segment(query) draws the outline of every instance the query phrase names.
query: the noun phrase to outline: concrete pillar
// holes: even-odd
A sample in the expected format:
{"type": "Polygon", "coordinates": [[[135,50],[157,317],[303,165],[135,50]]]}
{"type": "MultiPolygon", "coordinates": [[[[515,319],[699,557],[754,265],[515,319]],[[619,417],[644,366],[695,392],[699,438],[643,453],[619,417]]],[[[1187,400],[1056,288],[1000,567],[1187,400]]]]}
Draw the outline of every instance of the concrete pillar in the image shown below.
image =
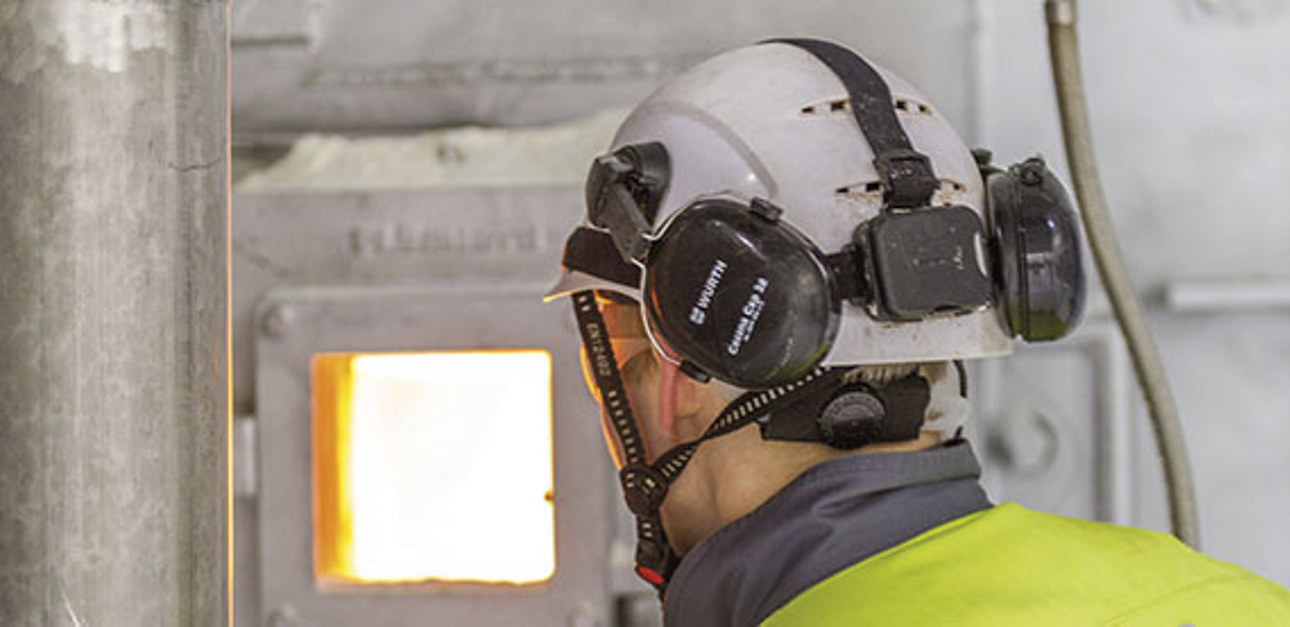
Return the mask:
{"type": "Polygon", "coordinates": [[[0,625],[222,625],[228,623],[229,542],[227,240],[226,1],[222,0],[4,0],[0,5],[0,625]]]}

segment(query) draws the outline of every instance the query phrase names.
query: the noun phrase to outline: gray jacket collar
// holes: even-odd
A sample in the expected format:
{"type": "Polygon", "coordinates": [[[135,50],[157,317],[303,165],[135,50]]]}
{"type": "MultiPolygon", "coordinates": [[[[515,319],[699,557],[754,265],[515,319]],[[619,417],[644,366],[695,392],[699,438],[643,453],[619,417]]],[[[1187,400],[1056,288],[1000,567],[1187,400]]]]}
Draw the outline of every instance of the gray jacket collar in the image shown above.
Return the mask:
{"type": "Polygon", "coordinates": [[[812,467],[754,511],[716,531],[687,554],[671,580],[664,603],[665,624],[669,627],[704,627],[756,625],[770,616],[774,611],[811,586],[864,559],[951,520],[991,506],[977,481],[981,471],[969,443],[960,440],[945,446],[913,453],[877,453],[846,456],[812,467]]]}

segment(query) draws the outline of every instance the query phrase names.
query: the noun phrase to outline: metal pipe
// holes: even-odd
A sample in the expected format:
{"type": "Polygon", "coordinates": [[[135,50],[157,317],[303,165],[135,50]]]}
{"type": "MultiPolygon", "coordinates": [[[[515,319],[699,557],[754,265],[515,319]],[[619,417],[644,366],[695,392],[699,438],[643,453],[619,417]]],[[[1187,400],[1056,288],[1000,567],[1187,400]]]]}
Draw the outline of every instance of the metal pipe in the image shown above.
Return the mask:
{"type": "Polygon", "coordinates": [[[0,6],[0,625],[223,625],[229,623],[228,271],[226,1],[222,0],[9,0],[0,6]]]}
{"type": "Polygon", "coordinates": [[[1186,313],[1247,313],[1282,312],[1290,311],[1290,282],[1284,281],[1254,279],[1243,281],[1211,282],[1201,281],[1181,281],[1166,285],[1164,301],[1167,307],[1173,312],[1186,313]]]}
{"type": "Polygon", "coordinates": [[[1114,233],[1095,163],[1079,61],[1076,28],[1076,5],[1074,0],[1045,0],[1051,61],[1068,161],[1086,232],[1109,299],[1125,338],[1148,408],[1165,476],[1173,533],[1191,547],[1199,547],[1199,534],[1193,484],[1177,411],[1157,349],[1128,275],[1114,233]]]}

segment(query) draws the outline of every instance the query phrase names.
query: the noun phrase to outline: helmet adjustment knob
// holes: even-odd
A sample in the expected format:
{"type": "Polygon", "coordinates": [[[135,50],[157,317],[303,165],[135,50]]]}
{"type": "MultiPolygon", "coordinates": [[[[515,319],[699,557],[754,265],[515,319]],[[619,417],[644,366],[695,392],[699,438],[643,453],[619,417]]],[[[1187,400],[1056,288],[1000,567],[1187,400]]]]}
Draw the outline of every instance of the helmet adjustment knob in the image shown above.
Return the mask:
{"type": "Polygon", "coordinates": [[[824,441],[834,448],[843,449],[852,449],[877,440],[882,431],[886,408],[880,399],[865,388],[845,389],[831,400],[817,418],[817,425],[824,441]]]}

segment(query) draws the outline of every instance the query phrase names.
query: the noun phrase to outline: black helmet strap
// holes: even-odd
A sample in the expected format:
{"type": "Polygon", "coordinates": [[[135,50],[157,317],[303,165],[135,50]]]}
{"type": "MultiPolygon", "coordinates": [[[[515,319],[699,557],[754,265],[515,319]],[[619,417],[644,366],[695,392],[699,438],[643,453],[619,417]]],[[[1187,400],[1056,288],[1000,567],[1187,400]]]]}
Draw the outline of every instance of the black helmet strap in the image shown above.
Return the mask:
{"type": "Polygon", "coordinates": [[[874,165],[879,175],[885,208],[915,208],[927,206],[940,184],[928,156],[914,149],[893,108],[890,88],[875,68],[854,52],[831,42],[812,39],[775,39],[764,43],[783,43],[798,47],[812,54],[832,70],[845,86],[853,116],[874,153],[874,165]]]}

